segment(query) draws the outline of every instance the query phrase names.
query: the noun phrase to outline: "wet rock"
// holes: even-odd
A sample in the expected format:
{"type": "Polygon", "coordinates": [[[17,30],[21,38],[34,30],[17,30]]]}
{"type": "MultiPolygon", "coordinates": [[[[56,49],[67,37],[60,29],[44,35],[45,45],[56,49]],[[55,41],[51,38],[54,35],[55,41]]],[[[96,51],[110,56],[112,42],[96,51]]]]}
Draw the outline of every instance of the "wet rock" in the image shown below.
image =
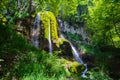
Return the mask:
{"type": "Polygon", "coordinates": [[[60,45],[60,48],[63,54],[61,55],[66,56],[70,58],[73,56],[71,47],[69,43],[67,42],[62,42],[64,43],[60,45]]]}

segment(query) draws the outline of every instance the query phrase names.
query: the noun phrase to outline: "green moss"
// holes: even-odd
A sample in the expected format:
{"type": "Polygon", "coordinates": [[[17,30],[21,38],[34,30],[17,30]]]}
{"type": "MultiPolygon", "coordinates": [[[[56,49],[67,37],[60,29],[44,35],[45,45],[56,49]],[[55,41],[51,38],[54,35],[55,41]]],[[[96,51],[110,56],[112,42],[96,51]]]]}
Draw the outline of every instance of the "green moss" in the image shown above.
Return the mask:
{"type": "Polygon", "coordinates": [[[73,61],[63,60],[61,64],[64,66],[66,73],[74,73],[78,74],[82,72],[85,68],[84,65],[81,64],[76,61],[71,62],[73,61]]]}
{"type": "Polygon", "coordinates": [[[53,41],[55,42],[57,47],[61,47],[59,46],[63,44],[63,42],[68,42],[68,40],[62,38],[58,38],[58,40],[57,41],[53,41]]]}

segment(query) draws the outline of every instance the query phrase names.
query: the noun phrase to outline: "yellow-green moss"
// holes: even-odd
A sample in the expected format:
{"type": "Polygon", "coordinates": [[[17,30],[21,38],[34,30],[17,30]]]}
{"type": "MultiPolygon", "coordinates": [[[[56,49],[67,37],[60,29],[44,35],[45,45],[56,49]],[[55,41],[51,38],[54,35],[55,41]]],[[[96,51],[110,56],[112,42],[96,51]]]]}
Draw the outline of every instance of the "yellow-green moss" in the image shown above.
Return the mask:
{"type": "Polygon", "coordinates": [[[73,61],[64,60],[66,59],[62,60],[62,63],[60,63],[64,66],[66,73],[71,73],[69,72],[74,73],[80,73],[85,69],[84,65],[81,64],[76,61],[71,62],[73,61]]]}
{"type": "Polygon", "coordinates": [[[51,28],[52,40],[57,39],[58,39],[58,34],[57,30],[58,32],[57,28],[58,30],[58,25],[55,17],[53,13],[51,12],[48,13],[51,15],[49,15],[51,23],[50,23],[52,27],[51,28]]]}
{"type": "Polygon", "coordinates": [[[57,29],[58,25],[56,19],[53,13],[48,11],[42,11],[44,12],[39,12],[40,14],[40,18],[42,22],[44,29],[44,36],[47,40],[48,38],[49,33],[48,35],[49,31],[48,33],[49,29],[49,25],[50,27],[50,29],[51,33],[50,31],[51,37],[52,40],[56,39],[57,41],[58,37],[58,32],[57,31],[58,27],[57,29]]]}
{"type": "Polygon", "coordinates": [[[40,27],[44,27],[44,38],[48,39],[48,30],[49,32],[48,28],[49,18],[47,14],[47,12],[42,12],[38,13],[40,14],[40,19],[42,22],[41,26],[42,25],[44,25],[40,27]]]}
{"type": "Polygon", "coordinates": [[[57,41],[53,41],[55,42],[57,47],[61,47],[59,46],[63,44],[63,42],[68,42],[68,40],[62,38],[58,38],[58,40],[57,41]]]}

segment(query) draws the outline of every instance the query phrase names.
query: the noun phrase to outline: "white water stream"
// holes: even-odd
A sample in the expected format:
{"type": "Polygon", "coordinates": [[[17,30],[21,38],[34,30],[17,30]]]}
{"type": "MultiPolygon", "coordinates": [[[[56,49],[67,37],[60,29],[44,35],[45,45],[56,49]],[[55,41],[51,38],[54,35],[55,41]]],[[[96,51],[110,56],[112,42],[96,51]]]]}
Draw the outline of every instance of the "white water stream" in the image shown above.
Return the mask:
{"type": "MultiPolygon", "coordinates": [[[[52,38],[51,33],[51,28],[50,23],[51,23],[49,19],[48,24],[48,35],[49,47],[49,53],[52,54],[52,45],[51,36],[52,38]]],[[[49,16],[48,12],[47,13],[49,16]]]]}
{"type": "MultiPolygon", "coordinates": [[[[31,34],[32,32],[31,39],[31,44],[36,47],[39,48],[39,42],[40,44],[39,40],[40,28],[40,15],[39,12],[35,18],[34,25],[32,29],[32,30],[31,34]]],[[[50,21],[48,21],[48,35],[49,49],[49,53],[52,54],[52,47],[51,34],[51,30],[50,21]]],[[[48,15],[48,12],[47,13],[48,15]]]]}
{"type": "Polygon", "coordinates": [[[49,27],[48,35],[49,47],[49,53],[52,54],[52,46],[51,35],[51,31],[50,24],[50,20],[49,22],[48,25],[49,23],[48,29],[49,27]]]}

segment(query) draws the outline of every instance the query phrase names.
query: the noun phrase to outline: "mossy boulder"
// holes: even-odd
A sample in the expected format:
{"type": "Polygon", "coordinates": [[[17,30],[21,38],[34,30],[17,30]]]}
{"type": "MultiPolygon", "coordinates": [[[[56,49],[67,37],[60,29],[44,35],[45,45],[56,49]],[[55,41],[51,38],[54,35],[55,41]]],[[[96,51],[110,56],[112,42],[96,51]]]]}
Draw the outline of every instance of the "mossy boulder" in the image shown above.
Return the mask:
{"type": "Polygon", "coordinates": [[[73,73],[78,74],[84,71],[85,68],[83,64],[81,64],[76,61],[72,61],[64,60],[63,63],[63,65],[67,74],[69,73],[73,73]]]}

